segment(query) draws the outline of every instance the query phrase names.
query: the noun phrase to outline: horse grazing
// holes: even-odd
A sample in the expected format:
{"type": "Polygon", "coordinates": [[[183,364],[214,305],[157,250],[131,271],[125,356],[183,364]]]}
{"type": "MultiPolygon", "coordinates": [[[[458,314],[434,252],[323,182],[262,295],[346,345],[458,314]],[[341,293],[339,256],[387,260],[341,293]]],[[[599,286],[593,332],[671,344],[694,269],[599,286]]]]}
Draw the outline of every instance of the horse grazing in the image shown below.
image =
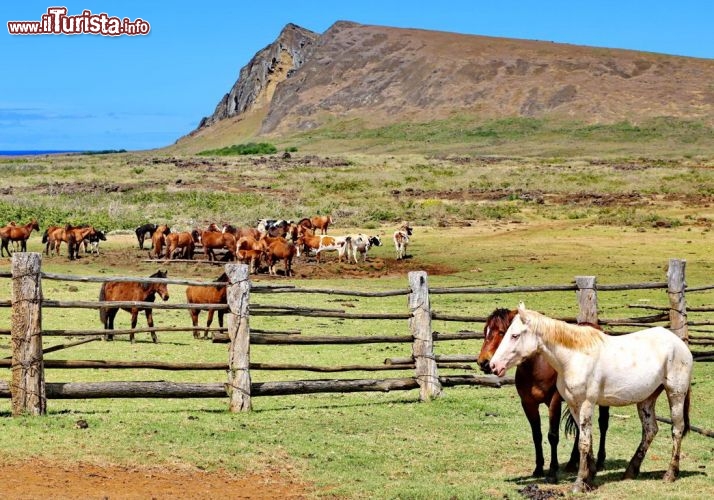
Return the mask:
{"type": "MultiPolygon", "coordinates": [[[[548,409],[549,421],[548,440],[550,447],[550,464],[547,476],[549,481],[556,482],[559,466],[557,451],[559,440],[559,426],[563,399],[557,391],[556,383],[557,373],[541,354],[537,353],[516,366],[515,385],[521,401],[521,405],[530,425],[535,452],[536,465],[532,475],[541,478],[544,474],[544,461],[539,407],[543,403],[548,409]]],[[[486,320],[484,327],[484,342],[478,357],[478,364],[483,372],[487,374],[492,373],[489,364],[498,347],[501,343],[508,328],[517,314],[517,311],[500,308],[493,311],[486,320]]],[[[609,407],[600,405],[598,419],[600,434],[599,447],[597,457],[597,467],[600,471],[604,466],[606,454],[605,449],[606,437],[609,421],[609,407]]],[[[569,462],[565,469],[569,471],[577,471],[579,459],[578,441],[580,432],[576,430],[576,434],[569,462]]]]}
{"type": "Polygon", "coordinates": [[[691,429],[689,416],[693,357],[686,343],[669,330],[662,327],[655,327],[616,337],[608,336],[593,327],[572,325],[529,310],[521,303],[510,327],[490,363],[491,370],[498,376],[503,376],[507,369],[521,362],[536,352],[540,352],[557,373],[557,389],[568,405],[580,429],[579,445],[580,455],[579,471],[572,490],[577,493],[590,490],[596,471],[592,453],[591,424],[594,405],[609,406],[623,406],[636,403],[642,426],[642,439],[624,474],[625,479],[635,479],[648,449],[658,430],[655,411],[656,400],[664,389],[667,395],[671,413],[673,446],[671,460],[663,480],[670,482],[678,477],[682,437],[691,429]]]}
{"type": "Polygon", "coordinates": [[[26,252],[27,242],[33,230],[40,230],[37,220],[33,218],[32,220],[23,226],[18,226],[15,224],[9,224],[1,228],[0,229],[0,238],[2,242],[0,249],[0,257],[4,256],[4,253],[7,252],[7,257],[12,256],[8,247],[9,242],[20,242],[20,251],[26,252]]]}
{"type": "Polygon", "coordinates": [[[216,260],[215,250],[225,249],[229,252],[227,258],[230,260],[235,260],[236,250],[236,237],[232,234],[228,232],[224,233],[219,230],[213,230],[209,225],[209,229],[202,232],[200,237],[204,252],[208,261],[216,260]]]}
{"type": "Polygon", "coordinates": [[[324,216],[315,216],[310,218],[310,221],[314,230],[320,229],[323,235],[327,233],[327,230],[330,224],[334,222],[331,215],[324,216]]]}
{"type": "MultiPolygon", "coordinates": [[[[157,293],[165,302],[169,299],[169,294],[167,284],[158,282],[104,282],[100,290],[99,301],[141,302],[154,302],[157,293]]],[[[105,330],[114,330],[114,319],[120,307],[104,306],[100,308],[100,318],[105,330]]],[[[153,328],[153,317],[151,308],[129,307],[120,308],[131,313],[131,329],[136,328],[138,314],[142,309],[145,313],[148,327],[153,328]]],[[[167,278],[167,271],[158,271],[149,278],[167,278]]],[[[157,343],[156,333],[151,331],[152,342],[157,343]]],[[[134,344],[134,333],[130,333],[130,341],[134,344]]],[[[113,340],[113,334],[107,334],[106,339],[113,340]]]]}
{"type": "MultiPolygon", "coordinates": [[[[186,289],[187,302],[190,304],[227,304],[227,287],[224,285],[208,286],[190,285],[186,289]]],[[[189,311],[194,329],[193,334],[195,339],[201,338],[198,328],[198,321],[201,309],[190,309],[189,311]]],[[[212,323],[215,309],[209,308],[206,326],[203,337],[204,339],[208,338],[209,330],[212,323]]],[[[223,328],[223,318],[226,310],[217,309],[219,326],[223,328]]],[[[223,273],[216,281],[218,283],[228,283],[229,281],[227,274],[223,273]]]]}
{"type": "Polygon", "coordinates": [[[251,273],[255,274],[260,266],[260,263],[264,255],[268,245],[266,241],[262,238],[256,239],[251,236],[242,236],[236,243],[236,257],[240,262],[249,264],[251,273]]]}
{"type": "MultiPolygon", "coordinates": [[[[151,238],[154,257],[157,259],[161,257],[163,253],[164,247],[166,243],[166,236],[171,233],[170,228],[166,225],[159,225],[153,233],[151,238]]],[[[149,257],[151,258],[153,252],[149,251],[149,257]]]]}
{"type": "Polygon", "coordinates": [[[148,237],[150,241],[158,227],[158,225],[149,223],[143,225],[136,228],[135,231],[139,246],[139,249],[144,250],[144,240],[148,237]]]}
{"type": "Polygon", "coordinates": [[[90,253],[94,255],[99,255],[99,247],[100,241],[105,241],[107,240],[105,231],[100,230],[96,230],[95,234],[87,236],[83,241],[85,254],[90,253]]]}
{"type": "Polygon", "coordinates": [[[279,260],[283,260],[284,264],[284,276],[288,277],[292,275],[292,262],[294,257],[297,253],[297,247],[293,242],[281,237],[272,238],[264,236],[260,239],[265,242],[267,246],[265,253],[268,262],[269,274],[273,276],[277,275],[276,265],[279,260]]]}
{"type": "Polygon", "coordinates": [[[168,259],[181,258],[191,260],[194,258],[195,244],[194,237],[191,232],[181,232],[179,233],[171,233],[166,236],[166,242],[167,246],[166,257],[168,259]]]}
{"type": "Polygon", "coordinates": [[[88,238],[96,236],[97,232],[93,226],[73,226],[67,223],[64,227],[60,226],[49,226],[43,235],[42,241],[45,245],[45,254],[50,255],[53,251],[59,257],[61,245],[63,242],[67,243],[68,249],[68,256],[71,261],[78,257],[80,245],[88,238]]]}

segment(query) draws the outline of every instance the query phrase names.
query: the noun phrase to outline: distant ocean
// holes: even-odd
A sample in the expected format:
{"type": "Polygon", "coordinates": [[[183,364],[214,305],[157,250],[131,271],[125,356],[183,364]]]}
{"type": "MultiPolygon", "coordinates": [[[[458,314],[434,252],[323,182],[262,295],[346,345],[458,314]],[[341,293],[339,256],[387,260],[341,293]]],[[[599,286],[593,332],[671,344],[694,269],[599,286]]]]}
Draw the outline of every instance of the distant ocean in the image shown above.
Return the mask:
{"type": "Polygon", "coordinates": [[[0,156],[19,156],[36,155],[55,154],[74,153],[78,153],[82,151],[70,150],[5,150],[0,150],[0,156]]]}

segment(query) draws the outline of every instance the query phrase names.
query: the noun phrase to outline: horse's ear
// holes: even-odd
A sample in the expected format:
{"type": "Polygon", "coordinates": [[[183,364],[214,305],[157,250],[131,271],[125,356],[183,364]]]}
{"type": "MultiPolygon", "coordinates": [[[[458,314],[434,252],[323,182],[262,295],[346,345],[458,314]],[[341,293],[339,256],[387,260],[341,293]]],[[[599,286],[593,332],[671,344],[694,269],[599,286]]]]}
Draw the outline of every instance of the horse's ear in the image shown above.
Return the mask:
{"type": "Polygon", "coordinates": [[[524,302],[520,301],[517,309],[519,318],[523,324],[526,324],[528,320],[526,312],[527,312],[527,310],[524,302]]]}

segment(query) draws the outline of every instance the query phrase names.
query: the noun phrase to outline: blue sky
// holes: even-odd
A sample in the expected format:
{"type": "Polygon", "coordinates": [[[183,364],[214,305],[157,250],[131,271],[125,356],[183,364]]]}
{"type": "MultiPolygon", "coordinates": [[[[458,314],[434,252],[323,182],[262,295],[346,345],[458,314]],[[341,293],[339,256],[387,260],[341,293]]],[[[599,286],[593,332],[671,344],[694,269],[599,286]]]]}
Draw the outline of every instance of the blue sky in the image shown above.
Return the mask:
{"type": "Polygon", "coordinates": [[[372,24],[629,49],[714,59],[714,2],[685,0],[674,2],[657,0],[547,1],[511,0],[491,1],[383,1],[338,2],[298,1],[246,2],[217,0],[202,2],[91,1],[43,2],[25,0],[1,2],[2,34],[0,38],[0,150],[39,149],[148,149],[166,146],[195,128],[202,117],[212,113],[218,101],[233,85],[240,69],[259,50],[273,41],[285,24],[291,22],[320,33],[339,19],[372,24]],[[143,18],[152,28],[147,36],[50,35],[22,36],[8,34],[7,21],[39,21],[50,6],[66,6],[70,15],[79,15],[84,10],[129,19],[143,18]]]}

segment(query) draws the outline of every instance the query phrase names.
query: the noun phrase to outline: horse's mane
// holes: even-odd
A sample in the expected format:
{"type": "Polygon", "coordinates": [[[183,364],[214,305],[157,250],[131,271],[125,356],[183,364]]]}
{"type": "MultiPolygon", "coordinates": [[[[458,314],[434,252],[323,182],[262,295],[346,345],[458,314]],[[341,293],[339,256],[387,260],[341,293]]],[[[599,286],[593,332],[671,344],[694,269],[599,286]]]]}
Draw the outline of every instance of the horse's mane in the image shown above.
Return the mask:
{"type": "MultiPolygon", "coordinates": [[[[159,270],[148,277],[152,278],[166,278],[167,276],[167,271],[165,271],[159,270]]],[[[141,286],[143,290],[148,291],[152,289],[152,287],[156,286],[158,284],[153,282],[149,283],[143,282],[142,281],[141,286]]]]}
{"type": "Polygon", "coordinates": [[[551,342],[569,348],[576,350],[586,350],[599,344],[604,340],[604,335],[601,330],[589,325],[573,325],[560,320],[547,317],[535,311],[527,311],[527,316],[532,330],[538,332],[546,342],[551,342]]]}
{"type": "Polygon", "coordinates": [[[484,331],[489,327],[490,327],[492,331],[497,330],[502,333],[506,332],[517,312],[517,311],[504,308],[497,308],[486,319],[484,331]]]}

